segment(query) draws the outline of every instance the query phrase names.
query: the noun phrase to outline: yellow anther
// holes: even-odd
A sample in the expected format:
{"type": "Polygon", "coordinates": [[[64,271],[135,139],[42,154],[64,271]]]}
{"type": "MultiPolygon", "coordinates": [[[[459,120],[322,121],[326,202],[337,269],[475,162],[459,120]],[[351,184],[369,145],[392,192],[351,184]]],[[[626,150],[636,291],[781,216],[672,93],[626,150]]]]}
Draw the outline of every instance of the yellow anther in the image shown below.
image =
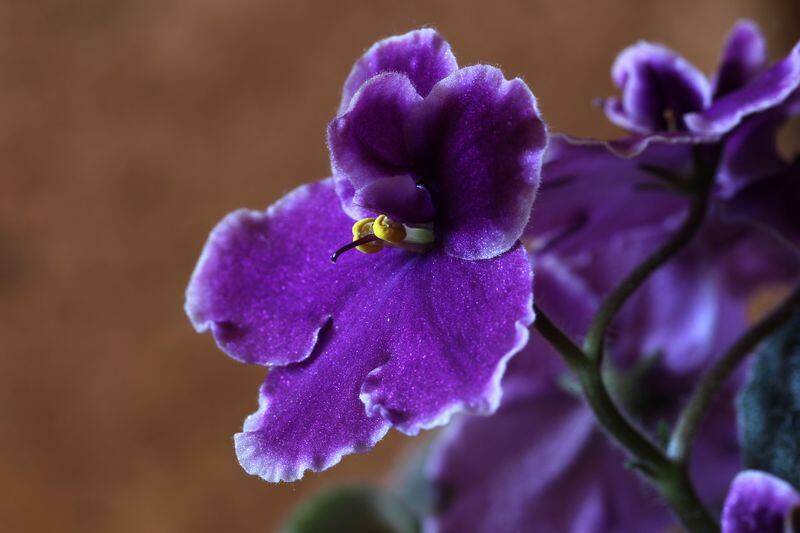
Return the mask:
{"type": "Polygon", "coordinates": [[[375,219],[372,225],[372,233],[382,240],[394,244],[402,243],[406,237],[406,231],[403,224],[393,221],[385,215],[381,214],[375,219]]]}
{"type": "MultiPolygon", "coordinates": [[[[373,234],[375,218],[364,218],[355,222],[352,227],[353,241],[355,241],[373,234]]],[[[356,249],[361,252],[369,254],[378,252],[382,250],[384,246],[383,242],[379,240],[377,240],[357,246],[356,249]]]]}

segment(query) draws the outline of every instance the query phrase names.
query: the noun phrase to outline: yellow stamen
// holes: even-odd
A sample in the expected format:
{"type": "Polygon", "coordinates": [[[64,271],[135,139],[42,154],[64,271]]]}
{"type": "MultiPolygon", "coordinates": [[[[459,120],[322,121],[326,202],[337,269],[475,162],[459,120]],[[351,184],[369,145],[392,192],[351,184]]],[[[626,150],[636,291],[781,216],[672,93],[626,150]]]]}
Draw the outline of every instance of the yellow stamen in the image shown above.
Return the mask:
{"type": "Polygon", "coordinates": [[[372,225],[372,233],[382,240],[394,244],[400,244],[406,239],[406,231],[403,225],[392,220],[385,215],[381,214],[374,221],[372,225]]]}
{"type": "MultiPolygon", "coordinates": [[[[353,242],[362,238],[373,234],[375,218],[365,218],[357,221],[352,227],[353,242]]],[[[368,254],[379,252],[384,248],[384,242],[377,240],[356,247],[357,250],[368,254]]]]}

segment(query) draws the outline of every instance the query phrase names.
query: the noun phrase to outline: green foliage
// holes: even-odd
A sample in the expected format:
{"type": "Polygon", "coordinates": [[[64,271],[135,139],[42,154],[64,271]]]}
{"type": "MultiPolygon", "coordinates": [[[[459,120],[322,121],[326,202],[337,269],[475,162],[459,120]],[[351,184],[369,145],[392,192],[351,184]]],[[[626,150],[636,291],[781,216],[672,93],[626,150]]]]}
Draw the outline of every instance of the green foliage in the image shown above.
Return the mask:
{"type": "Polygon", "coordinates": [[[745,467],[767,471],[800,487],[800,313],[783,328],[770,338],[760,351],[746,385],[737,404],[740,436],[743,449],[745,467]]]}
{"type": "Polygon", "coordinates": [[[333,488],[322,492],[299,506],[293,513],[284,528],[284,533],[415,533],[420,529],[417,521],[403,500],[391,492],[375,486],[363,485],[353,485],[333,488]]]}

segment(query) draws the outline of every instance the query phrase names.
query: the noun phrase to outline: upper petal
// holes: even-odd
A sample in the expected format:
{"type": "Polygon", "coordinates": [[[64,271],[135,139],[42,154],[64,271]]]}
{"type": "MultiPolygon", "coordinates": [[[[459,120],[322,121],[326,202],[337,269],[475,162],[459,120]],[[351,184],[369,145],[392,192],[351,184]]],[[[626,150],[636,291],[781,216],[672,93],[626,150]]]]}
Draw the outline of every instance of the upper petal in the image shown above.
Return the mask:
{"type": "Polygon", "coordinates": [[[448,43],[434,29],[420,29],[379,41],[372,46],[354,65],[344,85],[342,100],[339,107],[339,114],[343,113],[350,105],[350,101],[359,89],[370,78],[382,72],[396,72],[407,76],[418,93],[424,97],[437,82],[456,70],[458,65],[448,43]]]}
{"type": "Polygon", "coordinates": [[[372,341],[385,341],[388,361],[370,374],[362,386],[362,398],[369,413],[379,413],[406,434],[415,434],[420,430],[446,423],[454,412],[465,411],[486,414],[496,410],[501,394],[499,383],[509,358],[524,346],[528,338],[528,326],[533,322],[531,270],[524,247],[519,246],[491,260],[468,261],[450,256],[439,250],[430,252],[414,260],[399,276],[402,288],[386,306],[379,323],[369,328],[372,341]]]}
{"type": "Polygon", "coordinates": [[[668,125],[665,119],[665,112],[669,110],[673,113],[678,124],[682,124],[681,117],[687,113],[704,109],[710,103],[711,93],[707,78],[693,65],[671,50],[661,45],[645,42],[640,42],[623,50],[616,59],[612,67],[612,80],[623,92],[621,99],[610,99],[606,101],[605,108],[608,119],[623,128],[638,133],[647,133],[666,130],[668,125]]]}
{"type": "Polygon", "coordinates": [[[794,507],[800,504],[800,494],[788,483],[776,477],[764,472],[750,470],[740,473],[734,480],[725,502],[722,518],[722,533],[779,533],[784,531],[784,520],[787,513],[794,507]]]}
{"type": "Polygon", "coordinates": [[[786,58],[778,62],[755,78],[752,82],[740,89],[729,93],[717,100],[704,111],[690,114],[685,117],[686,124],[691,131],[704,135],[718,135],[728,132],[740,123],[742,119],[748,115],[774,107],[782,103],[800,84],[800,44],[798,42],[786,58]]]}
{"type": "Polygon", "coordinates": [[[745,19],[738,21],[728,36],[723,51],[719,66],[714,79],[714,99],[721,97],[744,86],[763,70],[766,64],[766,43],[763,35],[757,24],[751,20],[745,19]]]}
{"type": "Polygon", "coordinates": [[[410,126],[410,133],[423,167],[428,174],[423,178],[430,182],[437,210],[437,227],[448,254],[467,259],[480,259],[493,257],[509,249],[520,236],[528,219],[538,184],[543,153],[547,142],[546,129],[539,115],[534,96],[521,79],[506,80],[498,69],[483,64],[459,70],[437,84],[416,111],[410,126]]]}
{"type": "Polygon", "coordinates": [[[414,166],[407,140],[407,120],[412,111],[422,100],[406,75],[394,73],[385,73],[373,77],[364,84],[353,99],[346,112],[334,119],[328,126],[328,140],[334,176],[343,206],[349,212],[353,203],[378,214],[387,214],[407,223],[423,223],[432,221],[432,204],[429,194],[423,189],[417,189],[410,173],[414,166]]]}

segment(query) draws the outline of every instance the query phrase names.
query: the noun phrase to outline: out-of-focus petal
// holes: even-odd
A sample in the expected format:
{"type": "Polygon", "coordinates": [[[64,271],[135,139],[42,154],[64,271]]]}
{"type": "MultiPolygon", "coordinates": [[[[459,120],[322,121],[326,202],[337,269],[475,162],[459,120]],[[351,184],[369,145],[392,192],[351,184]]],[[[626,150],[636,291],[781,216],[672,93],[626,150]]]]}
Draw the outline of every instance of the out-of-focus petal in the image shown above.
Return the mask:
{"type": "Polygon", "coordinates": [[[343,113],[350,106],[350,101],[363,84],[370,78],[383,72],[393,72],[402,74],[409,78],[417,93],[424,97],[436,83],[456,70],[458,65],[448,43],[434,29],[420,29],[401,35],[388,38],[375,43],[355,64],[344,85],[342,100],[339,109],[339,114],[343,113]]]}
{"type": "Polygon", "coordinates": [[[746,85],[762,71],[766,64],[766,41],[757,24],[751,20],[744,19],[738,21],[728,36],[723,51],[719,66],[714,79],[714,97],[719,98],[746,85]]]}
{"type": "Polygon", "coordinates": [[[762,73],[741,89],[728,93],[703,111],[686,115],[683,119],[690,130],[701,135],[720,135],[729,131],[739,124],[745,116],[780,105],[800,86],[800,43],[798,43],[786,57],[762,73]]]}
{"type": "Polygon", "coordinates": [[[548,147],[542,178],[542,185],[525,233],[525,242],[535,249],[554,239],[559,239],[573,251],[589,250],[608,242],[611,237],[633,228],[662,224],[666,220],[681,216],[688,204],[685,198],[666,190],[652,190],[647,187],[663,185],[646,167],[655,167],[679,176],[687,175],[692,167],[691,147],[685,145],[653,144],[637,157],[629,158],[620,157],[611,151],[606,143],[559,136],[552,136],[548,147]]]}
{"type": "Polygon", "coordinates": [[[740,473],[733,482],[726,500],[722,516],[722,533],[783,533],[785,517],[793,507],[800,505],[800,494],[788,483],[776,477],[764,472],[750,470],[740,473]]]}
{"type": "Polygon", "coordinates": [[[612,67],[612,80],[623,92],[621,99],[612,98],[606,101],[605,108],[608,119],[626,130],[637,133],[646,133],[668,130],[668,124],[665,113],[671,112],[679,126],[683,114],[703,110],[711,102],[711,91],[707,78],[693,65],[671,50],[661,45],[645,42],[640,42],[623,50],[616,59],[612,67]]]}

